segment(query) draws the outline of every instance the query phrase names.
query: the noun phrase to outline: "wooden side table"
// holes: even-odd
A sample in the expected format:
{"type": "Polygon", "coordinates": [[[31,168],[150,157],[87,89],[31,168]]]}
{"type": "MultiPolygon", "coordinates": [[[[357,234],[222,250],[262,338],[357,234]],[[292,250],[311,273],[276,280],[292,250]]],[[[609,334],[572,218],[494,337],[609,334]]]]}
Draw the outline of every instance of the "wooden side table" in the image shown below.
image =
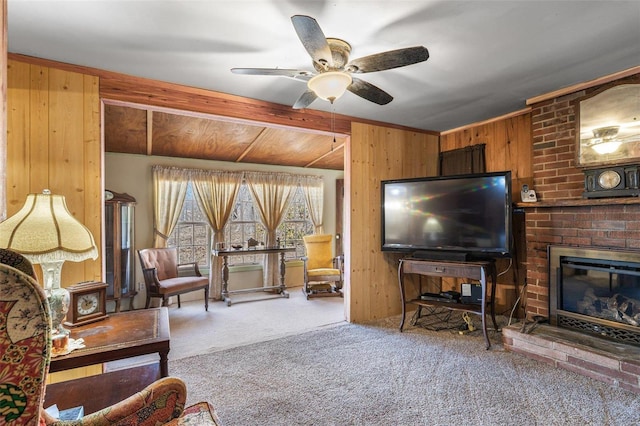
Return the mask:
{"type": "Polygon", "coordinates": [[[50,372],[55,372],[149,354],[158,353],[162,378],[168,376],[168,353],[170,349],[170,337],[168,311],[166,307],[130,311],[111,314],[104,320],[71,329],[71,337],[75,339],[84,338],[85,348],[77,349],[66,355],[52,358],[50,365],[50,372]]]}

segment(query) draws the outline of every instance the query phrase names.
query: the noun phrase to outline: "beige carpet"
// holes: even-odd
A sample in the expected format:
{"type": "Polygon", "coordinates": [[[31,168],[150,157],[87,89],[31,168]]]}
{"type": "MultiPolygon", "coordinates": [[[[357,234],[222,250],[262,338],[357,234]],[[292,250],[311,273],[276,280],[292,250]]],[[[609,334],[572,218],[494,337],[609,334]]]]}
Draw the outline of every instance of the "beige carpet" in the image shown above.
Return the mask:
{"type": "Polygon", "coordinates": [[[449,331],[430,331],[409,326],[402,334],[397,330],[398,317],[371,325],[346,324],[177,360],[170,361],[170,372],[187,382],[190,402],[205,400],[213,403],[226,426],[267,425],[574,425],[640,425],[640,398],[636,395],[567,371],[558,369],[503,350],[498,333],[492,336],[493,348],[487,352],[481,334],[463,335],[449,331]]]}
{"type": "MultiPolygon", "coordinates": [[[[230,307],[219,301],[210,301],[208,311],[204,311],[204,302],[200,300],[184,302],[179,309],[176,302],[169,307],[169,313],[171,340],[170,360],[175,360],[195,355],[302,333],[311,330],[345,323],[344,306],[344,299],[339,297],[314,298],[307,301],[301,287],[288,288],[290,298],[273,297],[268,300],[255,300],[265,295],[261,293],[240,294],[232,298],[234,302],[230,307]],[[239,302],[243,300],[251,302],[239,302]]],[[[157,354],[107,363],[106,372],[159,360],[157,354]]]]}

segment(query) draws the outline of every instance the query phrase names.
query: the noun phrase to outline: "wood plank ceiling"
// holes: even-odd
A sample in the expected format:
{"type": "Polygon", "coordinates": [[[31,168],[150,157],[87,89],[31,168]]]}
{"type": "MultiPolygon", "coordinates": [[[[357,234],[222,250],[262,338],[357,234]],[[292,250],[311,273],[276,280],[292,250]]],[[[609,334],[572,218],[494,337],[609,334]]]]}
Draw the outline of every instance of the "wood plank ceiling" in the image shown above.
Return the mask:
{"type": "Polygon", "coordinates": [[[184,115],[176,112],[152,111],[136,107],[105,104],[105,151],[111,152],[237,162],[338,170],[344,170],[344,145],[347,137],[343,135],[335,135],[321,134],[287,128],[265,126],[198,116],[184,115]]]}

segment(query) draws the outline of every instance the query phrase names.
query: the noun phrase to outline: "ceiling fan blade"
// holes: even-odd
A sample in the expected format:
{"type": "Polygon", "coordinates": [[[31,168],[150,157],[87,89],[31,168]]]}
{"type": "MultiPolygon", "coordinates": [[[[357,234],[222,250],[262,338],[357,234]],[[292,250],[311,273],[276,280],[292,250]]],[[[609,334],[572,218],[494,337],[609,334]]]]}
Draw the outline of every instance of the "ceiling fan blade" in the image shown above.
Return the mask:
{"type": "Polygon", "coordinates": [[[291,69],[267,68],[232,68],[231,72],[235,74],[250,75],[280,76],[304,79],[306,77],[310,78],[314,74],[308,71],[291,69]]]}
{"type": "Polygon", "coordinates": [[[346,71],[353,73],[364,73],[373,72],[396,68],[405,66],[425,61],[429,58],[429,52],[425,47],[421,46],[399,49],[380,53],[352,60],[345,67],[346,71]]]}
{"type": "Polygon", "coordinates": [[[385,105],[389,103],[393,100],[393,97],[386,92],[376,86],[365,81],[357,78],[352,78],[352,84],[346,89],[351,92],[363,98],[379,105],[385,105]]]}
{"type": "Polygon", "coordinates": [[[333,67],[333,58],[332,53],[324,33],[315,19],[304,15],[295,15],[291,17],[294,28],[303,45],[315,63],[319,64],[324,68],[329,67],[333,67]]]}
{"type": "Polygon", "coordinates": [[[310,105],[311,103],[317,99],[317,95],[312,91],[308,90],[302,94],[298,99],[293,106],[293,109],[303,109],[310,105]]]}

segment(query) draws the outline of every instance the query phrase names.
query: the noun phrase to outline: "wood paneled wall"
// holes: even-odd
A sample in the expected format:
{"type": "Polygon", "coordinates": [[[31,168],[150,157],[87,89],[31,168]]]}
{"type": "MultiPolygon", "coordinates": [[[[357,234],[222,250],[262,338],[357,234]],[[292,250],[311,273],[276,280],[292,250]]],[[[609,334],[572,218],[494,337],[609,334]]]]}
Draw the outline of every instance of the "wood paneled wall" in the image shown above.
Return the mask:
{"type": "MultiPolygon", "coordinates": [[[[98,77],[10,60],[8,66],[7,126],[8,130],[6,184],[7,198],[7,216],[11,216],[20,209],[29,193],[39,193],[46,188],[55,194],[64,195],[69,209],[76,218],[91,230],[97,243],[101,248],[102,222],[102,151],[100,133],[100,106],[98,77]]],[[[87,280],[102,280],[102,262],[99,258],[78,263],[66,262],[62,271],[62,282],[63,286],[87,280]]]]}
{"type": "MultiPolygon", "coordinates": [[[[533,180],[533,145],[532,140],[531,117],[529,109],[503,117],[442,133],[440,143],[441,150],[445,151],[485,143],[486,166],[487,172],[496,171],[511,170],[512,174],[512,188],[513,202],[520,202],[520,190],[523,184],[532,186],[533,180]]],[[[500,260],[497,265],[499,272],[506,271],[503,275],[499,276],[496,294],[496,308],[499,313],[505,312],[513,306],[525,281],[526,273],[525,263],[526,259],[526,249],[524,223],[524,214],[515,213],[513,217],[514,221],[514,246],[516,253],[512,263],[505,260],[500,260]]],[[[459,284],[453,280],[448,280],[449,286],[454,287],[459,284]]]]}
{"type": "Polygon", "coordinates": [[[488,122],[475,124],[451,131],[443,132],[441,136],[441,150],[445,151],[480,144],[486,144],[485,151],[487,172],[508,170],[512,170],[514,201],[519,201],[520,187],[524,184],[531,184],[533,175],[533,149],[531,131],[531,117],[528,109],[515,115],[511,115],[504,118],[497,118],[488,122]]]}
{"type": "Polygon", "coordinates": [[[350,217],[346,226],[344,243],[350,252],[345,269],[349,287],[346,295],[350,321],[359,323],[400,314],[401,308],[397,272],[399,255],[381,252],[381,180],[437,175],[438,136],[358,123],[353,122],[351,129],[352,134],[350,146],[347,151],[345,175],[351,178],[345,180],[345,193],[349,194],[346,200],[345,209],[350,217]]]}
{"type": "MultiPolygon", "coordinates": [[[[0,171],[6,170],[7,123],[7,107],[6,103],[7,83],[7,67],[3,65],[0,68],[0,135],[0,171]]],[[[7,62],[7,0],[1,0],[0,9],[0,64],[6,64],[7,62]]],[[[6,173],[0,172],[0,222],[6,219],[6,173]]]]}

